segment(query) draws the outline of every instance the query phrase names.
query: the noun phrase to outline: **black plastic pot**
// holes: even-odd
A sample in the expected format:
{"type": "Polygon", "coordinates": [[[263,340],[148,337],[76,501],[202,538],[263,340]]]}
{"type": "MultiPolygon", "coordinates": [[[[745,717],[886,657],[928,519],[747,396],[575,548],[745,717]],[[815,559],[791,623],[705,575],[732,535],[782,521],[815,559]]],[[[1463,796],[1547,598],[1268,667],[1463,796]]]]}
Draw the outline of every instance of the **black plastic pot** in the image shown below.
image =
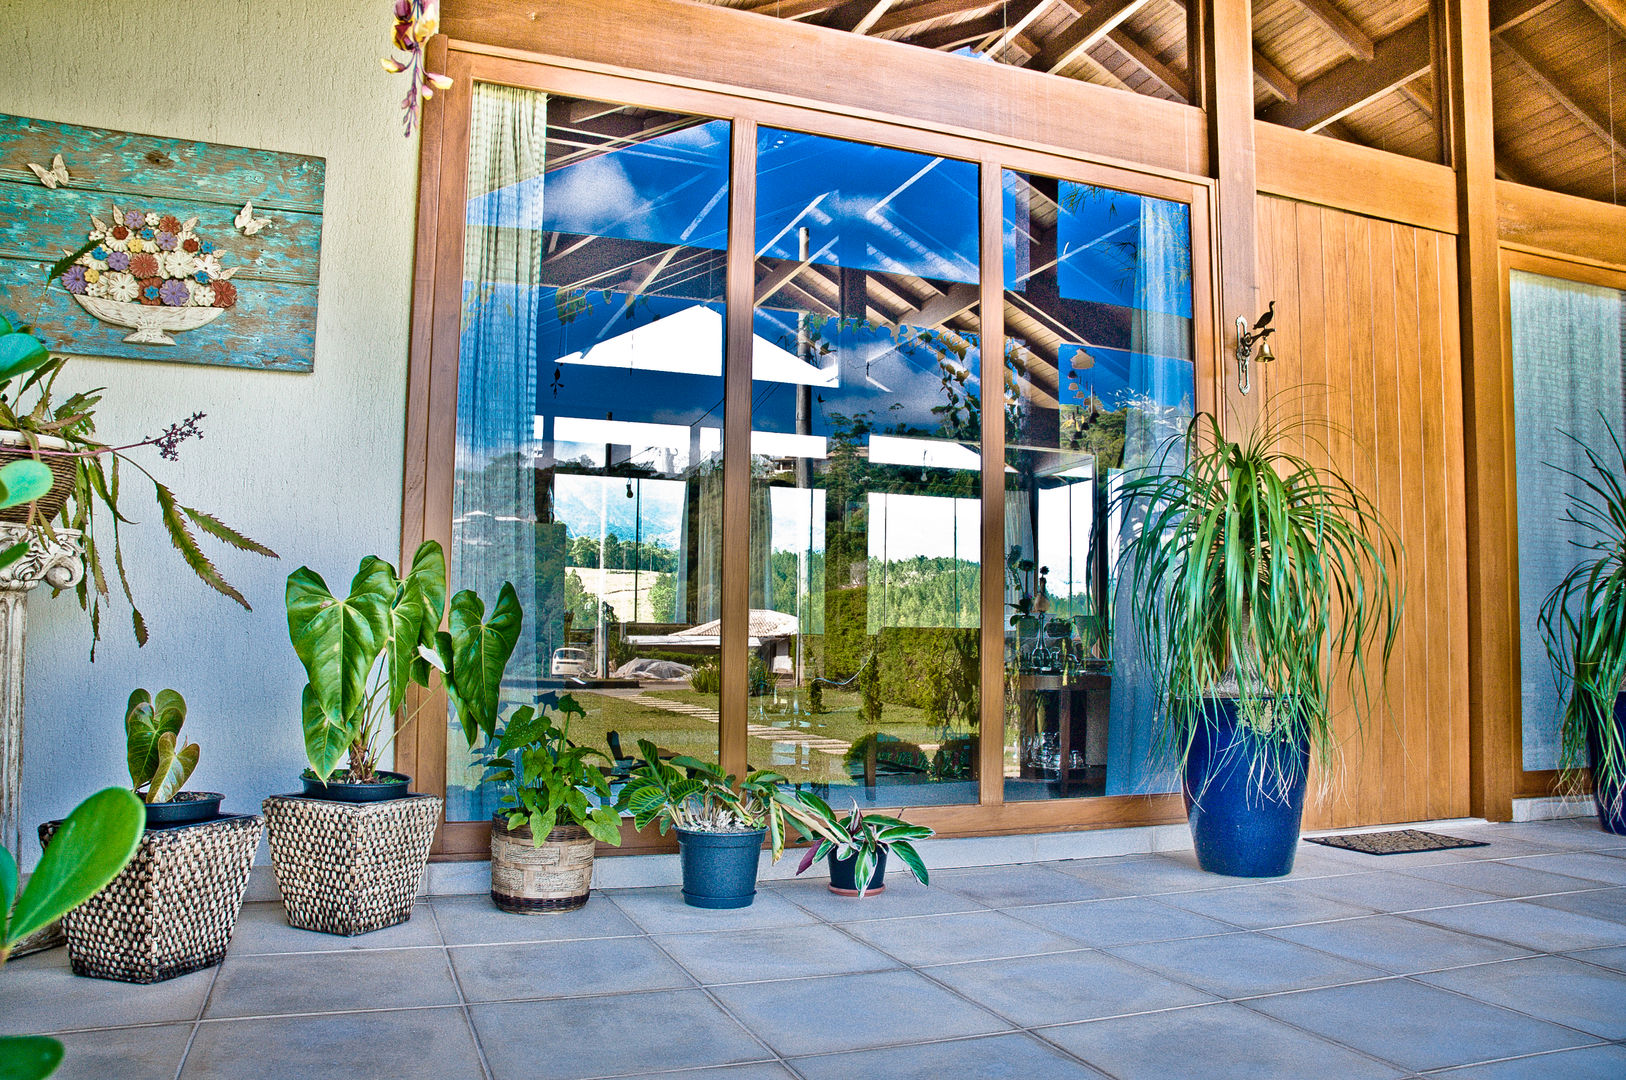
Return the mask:
{"type": "Polygon", "coordinates": [[[731,909],[749,906],[755,897],[759,853],[766,833],[766,828],[739,832],[709,832],[678,829],[684,900],[690,906],[712,909],[731,909]]]}
{"type": "Polygon", "coordinates": [[[220,815],[220,806],[224,797],[222,793],[208,792],[180,792],[174,800],[145,804],[147,828],[172,826],[212,820],[220,815]]]}
{"type": "MultiPolygon", "coordinates": [[[[856,866],[857,852],[845,858],[838,858],[833,851],[826,856],[830,877],[829,890],[839,895],[857,897],[856,866]]],[[[873,896],[885,891],[884,877],[887,859],[886,849],[877,850],[874,870],[868,887],[863,896],[873,896]]]]}
{"type": "Polygon", "coordinates": [[[404,774],[380,770],[374,774],[378,779],[370,783],[349,783],[330,781],[325,784],[307,769],[301,776],[304,797],[310,798],[352,803],[378,802],[402,798],[409,793],[411,778],[404,774]]]}
{"type": "Polygon", "coordinates": [[[1198,722],[1185,764],[1182,789],[1199,866],[1208,872],[1237,877],[1278,877],[1290,873],[1298,845],[1309,765],[1309,744],[1273,746],[1274,756],[1265,754],[1261,739],[1244,731],[1235,699],[1216,699],[1208,702],[1210,717],[1198,722]]]}

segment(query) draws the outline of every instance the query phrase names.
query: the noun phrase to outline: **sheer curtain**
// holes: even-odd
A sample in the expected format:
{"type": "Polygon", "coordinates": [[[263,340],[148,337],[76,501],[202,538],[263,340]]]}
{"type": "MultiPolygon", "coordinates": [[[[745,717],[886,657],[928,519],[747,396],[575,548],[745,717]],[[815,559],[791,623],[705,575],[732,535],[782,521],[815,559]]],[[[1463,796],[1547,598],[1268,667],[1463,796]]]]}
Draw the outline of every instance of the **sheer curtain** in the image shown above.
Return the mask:
{"type": "MultiPolygon", "coordinates": [[[[456,467],[450,571],[453,589],[473,588],[491,606],[505,580],[513,583],[525,612],[525,626],[509,672],[522,677],[536,673],[540,664],[536,560],[545,530],[538,530],[536,476],[531,458],[537,408],[538,320],[553,294],[538,285],[542,245],[543,189],[546,154],[546,94],[517,88],[479,83],[474,86],[468,172],[462,329],[460,338],[456,467]]],[[[449,738],[448,800],[466,803],[448,811],[449,820],[479,819],[494,810],[499,792],[480,787],[459,726],[453,721],[449,738]]]]}
{"type": "Polygon", "coordinates": [[[1589,467],[1579,447],[1565,433],[1570,433],[1602,455],[1612,453],[1607,427],[1626,438],[1623,428],[1623,344],[1626,294],[1613,289],[1514,271],[1509,282],[1514,372],[1520,600],[1519,617],[1522,694],[1523,767],[1528,771],[1558,768],[1561,704],[1537,623],[1542,599],[1582,555],[1572,542],[1583,539],[1582,531],[1562,520],[1577,481],[1557,470],[1584,471],[1589,467]]]}

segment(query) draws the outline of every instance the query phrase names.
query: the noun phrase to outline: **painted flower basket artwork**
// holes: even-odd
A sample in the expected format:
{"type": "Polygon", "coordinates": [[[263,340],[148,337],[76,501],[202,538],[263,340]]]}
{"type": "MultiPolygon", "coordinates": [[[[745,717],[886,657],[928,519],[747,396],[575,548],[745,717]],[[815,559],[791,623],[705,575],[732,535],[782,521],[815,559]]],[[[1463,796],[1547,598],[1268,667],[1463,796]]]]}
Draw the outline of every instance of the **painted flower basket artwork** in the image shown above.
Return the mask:
{"type": "Polygon", "coordinates": [[[112,131],[0,114],[0,305],[69,352],[85,355],[307,372],[313,369],[325,171],[323,158],[112,131]]]}
{"type": "Polygon", "coordinates": [[[62,284],[84,310],[103,322],[135,331],[123,339],[126,343],[175,346],[171,333],[193,330],[206,325],[238,302],[236,289],[229,279],[237,268],[224,268],[213,243],[196,235],[197,216],[180,221],[170,214],[125,209],[113,204],[111,224],[93,216],[88,240],[97,245],[83,254],[61,275],[62,284]]]}

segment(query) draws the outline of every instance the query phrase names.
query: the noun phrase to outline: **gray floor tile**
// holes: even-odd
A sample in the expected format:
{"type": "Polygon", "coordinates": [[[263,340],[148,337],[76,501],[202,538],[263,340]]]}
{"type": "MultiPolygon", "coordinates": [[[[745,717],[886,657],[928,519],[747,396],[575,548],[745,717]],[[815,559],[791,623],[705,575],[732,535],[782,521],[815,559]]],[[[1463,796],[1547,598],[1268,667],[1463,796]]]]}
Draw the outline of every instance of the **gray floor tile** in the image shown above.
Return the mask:
{"type": "Polygon", "coordinates": [[[1329,1080],[1390,1080],[1400,1075],[1396,1069],[1233,1004],[1220,1004],[1040,1029],[1039,1034],[1120,1080],[1329,1080]]]}
{"type": "Polygon", "coordinates": [[[1382,916],[1275,929],[1269,934],[1399,975],[1501,960],[1527,953],[1522,947],[1457,932],[1395,916],[1382,916]]]}
{"type": "Polygon", "coordinates": [[[828,926],[808,926],[659,936],[653,939],[704,985],[798,978],[898,968],[898,962],[828,926]]]}
{"type": "Polygon", "coordinates": [[[230,955],[241,955],[440,946],[441,940],[433,911],[427,903],[416,904],[411,918],[405,922],[370,933],[347,937],[294,928],[288,924],[284,907],[280,902],[244,904],[231,941],[230,955]]]}
{"type": "Polygon", "coordinates": [[[71,972],[66,947],[7,961],[0,973],[0,1014],[6,1034],[27,1034],[172,1021],[193,1021],[200,1015],[215,975],[214,968],[147,986],[76,976],[71,972]]]}
{"type": "Polygon", "coordinates": [[[1626,1040],[1626,974],[1555,956],[1539,956],[1419,976],[1421,981],[1456,991],[1467,996],[1581,1030],[1606,1039],[1626,1040]]]}
{"type": "Polygon", "coordinates": [[[1579,1049],[1476,1066],[1435,1075],[1457,1080],[1604,1080],[1617,1080],[1626,1074],[1626,1046],[1601,1045],[1579,1049]]]}
{"type": "Polygon", "coordinates": [[[1149,897],[1122,898],[1013,909],[1010,914],[1014,917],[1095,947],[1104,947],[1236,932],[1234,927],[1149,897]]]}
{"type": "Polygon", "coordinates": [[[583,908],[565,914],[519,915],[501,911],[486,897],[440,897],[432,902],[443,939],[449,945],[473,945],[536,941],[548,941],[636,935],[642,931],[615,904],[596,892],[583,908]]]}
{"type": "Polygon", "coordinates": [[[776,1062],[759,1062],[751,1064],[715,1067],[640,1075],[640,1080],[797,1080],[789,1070],[776,1062]]]}
{"type": "Polygon", "coordinates": [[[205,1015],[211,1018],[261,1016],[294,1013],[337,1012],[359,1008],[406,1008],[453,1004],[459,1001],[444,951],[436,948],[228,957],[222,967],[205,1015]]]}
{"type": "Polygon", "coordinates": [[[1125,959],[1227,999],[1318,987],[1378,977],[1387,974],[1370,966],[1334,958],[1308,948],[1257,933],[1240,934],[1128,946],[1110,950],[1125,959]]]}
{"type": "Polygon", "coordinates": [[[342,1080],[479,1080],[483,1075],[476,1048],[462,1009],[446,1008],[211,1021],[200,1024],[180,1080],[342,1080]]]}
{"type": "Polygon", "coordinates": [[[1381,911],[1390,912],[1482,902],[1488,894],[1400,873],[1381,871],[1333,878],[1322,878],[1288,882],[1283,887],[1290,890],[1381,911]]]}
{"type": "Polygon", "coordinates": [[[1505,898],[1521,898],[1597,887],[1595,882],[1527,868],[1523,862],[1511,863],[1488,861],[1418,868],[1404,871],[1409,874],[1505,898]]]}
{"type": "Polygon", "coordinates": [[[1582,892],[1568,893],[1532,898],[1530,903],[1614,922],[1626,922],[1626,888],[1614,887],[1582,892]]]}
{"type": "Polygon", "coordinates": [[[899,971],[820,979],[721,987],[714,992],[732,1014],[782,1055],[810,1055],[883,1046],[904,1042],[954,1038],[1008,1030],[1010,1025],[913,972],[899,971]],[[872,1003],[874,1007],[863,1007],[854,1003],[872,1003]]]}
{"type": "Polygon", "coordinates": [[[794,1064],[807,1080],[853,1080],[856,1076],[901,1080],[1104,1080],[1102,1074],[1069,1058],[1029,1035],[1007,1034],[923,1045],[895,1047],[795,1059],[794,1064]]]}
{"type": "Polygon", "coordinates": [[[1527,868],[1566,875],[1610,885],[1626,886],[1626,860],[1597,852],[1582,851],[1543,855],[1516,860],[1513,864],[1527,868]]]}
{"type": "Polygon", "coordinates": [[[1570,954],[1573,958],[1594,964],[1609,967],[1626,973],[1626,947],[1607,947],[1574,952],[1570,954]]]}
{"type": "Polygon", "coordinates": [[[653,933],[675,933],[696,931],[733,930],[813,924],[819,920],[811,913],[785,899],[777,890],[759,886],[754,902],[746,908],[727,910],[712,910],[692,907],[684,903],[679,886],[660,888],[648,888],[607,891],[604,895],[644,930],[653,933]]]}
{"type": "Polygon", "coordinates": [[[1210,1002],[1216,999],[1192,987],[1169,981],[1101,951],[1087,951],[1034,957],[949,965],[924,969],[928,976],[947,984],[965,996],[1022,1026],[1052,1025],[1210,1002]]]}
{"type": "Polygon", "coordinates": [[[1543,844],[1555,850],[1579,850],[1617,848],[1626,848],[1626,838],[1612,835],[1600,829],[1595,816],[1547,822],[1510,823],[1494,829],[1498,833],[1527,842],[1543,844]]]}
{"type": "Polygon", "coordinates": [[[192,1032],[192,1023],[70,1033],[59,1036],[65,1051],[61,1066],[52,1076],[53,1080],[108,1080],[111,1076],[123,1080],[174,1080],[192,1032]]]}
{"type": "Polygon", "coordinates": [[[1026,864],[986,868],[942,871],[932,878],[937,887],[965,896],[991,907],[1008,907],[1094,899],[1125,895],[1121,889],[1093,878],[1059,871],[1048,865],[1026,864]]]}
{"type": "Polygon", "coordinates": [[[1108,896],[1140,896],[1182,891],[1221,888],[1236,884],[1236,880],[1208,873],[1199,868],[1191,852],[1157,855],[1136,855],[1094,859],[1075,860],[1053,864],[1058,870],[1095,884],[1108,896]]]}
{"type": "Polygon", "coordinates": [[[1390,980],[1263,998],[1248,1002],[1250,1007],[1414,1071],[1478,1062],[1584,1044],[1593,1040],[1585,1035],[1405,979],[1390,980]]]}
{"type": "Polygon", "coordinates": [[[1523,901],[1498,901],[1487,903],[1410,913],[1404,917],[1517,944],[1533,951],[1554,952],[1626,944],[1626,925],[1523,901]]]}
{"type": "Polygon", "coordinates": [[[1001,912],[983,911],[978,912],[856,923],[846,926],[847,931],[909,964],[923,965],[1058,952],[1081,948],[1080,943],[1069,937],[1050,932],[1001,912]]]}
{"type": "Polygon", "coordinates": [[[465,1000],[469,1002],[608,994],[640,990],[685,988],[695,985],[683,970],[645,937],[458,947],[448,950],[465,1000]]]}
{"type": "Polygon", "coordinates": [[[700,990],[678,990],[600,998],[579,998],[472,1005],[469,1011],[495,1080],[570,1080],[631,1073],[654,1067],[674,1070],[769,1060],[773,1056],[700,990]],[[550,1033],[568,1033],[568,1037],[553,1037],[550,1033]],[[539,1053],[539,1037],[546,1050],[539,1053]]]}
{"type": "Polygon", "coordinates": [[[1309,893],[1289,889],[1279,884],[1257,884],[1228,889],[1165,895],[1161,902],[1250,929],[1292,925],[1365,915],[1373,912],[1372,908],[1329,899],[1309,893]]]}
{"type": "Polygon", "coordinates": [[[984,910],[984,906],[967,896],[936,887],[922,886],[907,874],[896,882],[889,873],[886,891],[878,896],[867,896],[861,900],[831,893],[825,881],[799,882],[775,888],[775,892],[832,924],[922,915],[984,910]]]}

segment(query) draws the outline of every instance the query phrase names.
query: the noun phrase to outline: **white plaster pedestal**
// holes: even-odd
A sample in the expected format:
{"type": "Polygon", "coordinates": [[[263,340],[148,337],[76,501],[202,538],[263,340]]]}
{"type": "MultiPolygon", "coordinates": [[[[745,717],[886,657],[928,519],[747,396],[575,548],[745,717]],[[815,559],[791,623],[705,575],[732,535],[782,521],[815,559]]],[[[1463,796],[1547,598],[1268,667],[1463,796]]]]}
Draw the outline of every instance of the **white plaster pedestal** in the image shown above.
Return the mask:
{"type": "Polygon", "coordinates": [[[24,661],[27,623],[26,603],[28,592],[43,583],[58,589],[72,588],[84,575],[82,536],[77,530],[57,529],[53,536],[23,525],[0,523],[0,551],[27,540],[29,549],[19,560],[0,568],[0,843],[21,857],[21,800],[24,687],[24,661]]]}

